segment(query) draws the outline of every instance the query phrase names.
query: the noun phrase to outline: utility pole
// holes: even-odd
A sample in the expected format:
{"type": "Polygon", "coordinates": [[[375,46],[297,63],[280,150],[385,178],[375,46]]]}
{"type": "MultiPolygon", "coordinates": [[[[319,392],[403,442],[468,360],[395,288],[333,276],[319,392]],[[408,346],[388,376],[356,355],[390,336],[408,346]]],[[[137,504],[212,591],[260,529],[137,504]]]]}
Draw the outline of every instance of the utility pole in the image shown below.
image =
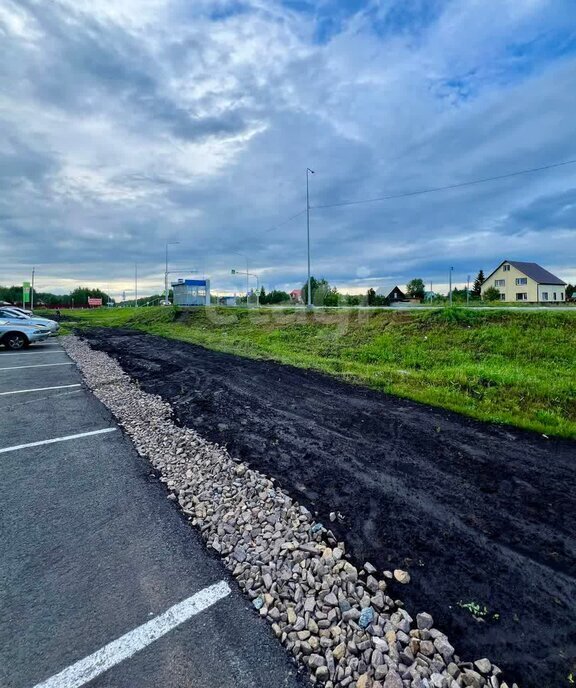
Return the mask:
{"type": "Polygon", "coordinates": [[[30,306],[30,310],[33,311],[34,305],[34,291],[35,271],[35,267],[32,268],[31,287],[31,295],[30,306]]]}
{"type": "Polygon", "coordinates": [[[453,302],[452,293],[452,277],[453,267],[450,267],[449,276],[449,301],[451,307],[453,302]]]}
{"type": "Polygon", "coordinates": [[[466,299],[467,305],[469,304],[470,288],[470,275],[468,275],[467,278],[467,295],[466,299]]]}
{"type": "Polygon", "coordinates": [[[309,190],[309,174],[315,174],[315,172],[308,167],[306,170],[306,205],[307,227],[307,281],[308,285],[307,292],[307,309],[312,309],[311,279],[310,258],[310,213],[309,190]]]}
{"type": "Polygon", "coordinates": [[[135,306],[137,309],[138,305],[138,266],[136,262],[135,264],[135,306]]]}

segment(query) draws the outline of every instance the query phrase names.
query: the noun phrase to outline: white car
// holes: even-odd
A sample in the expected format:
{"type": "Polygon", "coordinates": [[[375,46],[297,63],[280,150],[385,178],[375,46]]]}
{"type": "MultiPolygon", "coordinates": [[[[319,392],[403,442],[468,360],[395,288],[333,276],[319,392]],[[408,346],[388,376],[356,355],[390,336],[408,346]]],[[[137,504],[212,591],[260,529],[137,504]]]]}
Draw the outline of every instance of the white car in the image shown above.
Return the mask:
{"type": "Polygon", "coordinates": [[[47,328],[51,334],[56,334],[60,327],[58,322],[45,318],[25,315],[12,307],[0,307],[0,320],[12,322],[15,324],[21,324],[25,323],[32,324],[40,324],[47,328]]]}
{"type": "Polygon", "coordinates": [[[10,304],[0,304],[0,307],[9,309],[9,310],[18,312],[19,313],[28,316],[33,316],[33,311],[24,309],[10,304]]]}
{"type": "Polygon", "coordinates": [[[19,350],[28,346],[32,343],[46,340],[51,334],[50,330],[44,325],[25,322],[18,324],[8,321],[0,320],[0,343],[10,350],[19,350]]]}

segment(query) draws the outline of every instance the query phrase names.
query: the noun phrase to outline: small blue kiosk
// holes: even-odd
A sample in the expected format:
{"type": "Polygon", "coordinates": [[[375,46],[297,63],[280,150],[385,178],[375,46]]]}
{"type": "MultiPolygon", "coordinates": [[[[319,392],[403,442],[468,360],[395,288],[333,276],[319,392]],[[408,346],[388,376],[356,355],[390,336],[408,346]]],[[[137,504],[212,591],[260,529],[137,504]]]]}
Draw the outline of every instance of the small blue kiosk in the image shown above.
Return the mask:
{"type": "Polygon", "coordinates": [[[201,280],[193,279],[179,279],[178,281],[171,284],[173,292],[173,301],[174,305],[185,306],[205,306],[210,305],[210,279],[201,280]]]}

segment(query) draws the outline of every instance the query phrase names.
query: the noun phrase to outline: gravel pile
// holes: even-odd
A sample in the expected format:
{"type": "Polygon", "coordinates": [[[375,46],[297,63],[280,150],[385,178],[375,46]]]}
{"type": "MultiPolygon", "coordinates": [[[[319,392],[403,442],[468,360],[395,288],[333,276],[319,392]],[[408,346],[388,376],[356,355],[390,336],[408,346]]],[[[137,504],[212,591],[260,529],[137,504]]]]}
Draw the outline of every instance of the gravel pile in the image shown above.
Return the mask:
{"type": "Polygon", "coordinates": [[[78,364],[90,389],[110,409],[133,442],[138,452],[158,470],[169,491],[169,499],[176,500],[193,525],[199,529],[208,546],[217,552],[259,614],[270,622],[272,630],[299,664],[309,672],[311,682],[330,688],[511,688],[502,678],[500,669],[486,658],[471,662],[462,662],[445,635],[435,628],[433,618],[425,612],[412,617],[403,607],[402,602],[388,596],[390,578],[408,584],[410,576],[402,570],[379,573],[369,562],[359,569],[349,561],[344,543],[337,542],[330,528],[316,521],[311,513],[275,485],[274,481],[243,463],[235,462],[222,447],[205,441],[194,431],[174,423],[171,407],[159,397],[143,392],[106,353],[93,351],[84,341],[72,336],[62,338],[65,350],[78,364]]]}

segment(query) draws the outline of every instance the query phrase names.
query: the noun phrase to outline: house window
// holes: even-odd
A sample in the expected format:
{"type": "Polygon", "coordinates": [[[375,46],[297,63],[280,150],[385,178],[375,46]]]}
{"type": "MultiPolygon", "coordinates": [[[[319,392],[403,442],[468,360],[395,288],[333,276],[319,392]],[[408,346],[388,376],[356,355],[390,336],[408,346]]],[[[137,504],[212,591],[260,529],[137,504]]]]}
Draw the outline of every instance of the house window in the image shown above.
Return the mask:
{"type": "Polygon", "coordinates": [[[562,292],[560,292],[560,301],[563,301],[564,299],[564,293],[562,292]]]}
{"type": "Polygon", "coordinates": [[[548,292],[542,292],[542,300],[544,301],[548,301],[548,292]]]}
{"type": "Polygon", "coordinates": [[[505,264],[503,267],[503,271],[510,271],[510,266],[509,264],[505,264]]]}
{"type": "Polygon", "coordinates": [[[526,301],[528,300],[528,296],[526,292],[522,292],[520,293],[516,293],[516,300],[519,301],[526,301]]]}
{"type": "Polygon", "coordinates": [[[553,300],[555,301],[557,300],[556,296],[556,292],[554,292],[553,295],[554,296],[553,300]]]}
{"type": "Polygon", "coordinates": [[[494,286],[497,287],[504,287],[505,285],[505,279],[498,279],[494,281],[494,286]]]}
{"type": "Polygon", "coordinates": [[[518,286],[523,285],[527,285],[527,278],[523,277],[525,278],[516,278],[515,283],[518,286]]]}
{"type": "Polygon", "coordinates": [[[501,301],[505,301],[505,295],[504,293],[500,293],[499,297],[501,301]]]}

